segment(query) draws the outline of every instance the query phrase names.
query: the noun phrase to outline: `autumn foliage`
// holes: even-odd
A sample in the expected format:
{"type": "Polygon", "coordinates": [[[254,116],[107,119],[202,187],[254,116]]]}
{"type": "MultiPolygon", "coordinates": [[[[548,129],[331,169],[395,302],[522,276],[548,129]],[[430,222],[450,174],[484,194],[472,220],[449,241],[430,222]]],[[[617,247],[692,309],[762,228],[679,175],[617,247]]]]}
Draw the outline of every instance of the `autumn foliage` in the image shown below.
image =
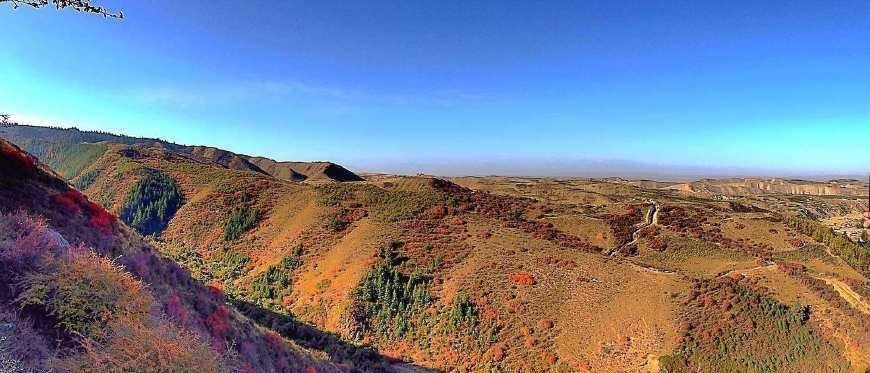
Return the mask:
{"type": "Polygon", "coordinates": [[[537,282],[535,278],[529,273],[522,272],[511,275],[511,279],[514,283],[522,285],[535,285],[537,282]]]}

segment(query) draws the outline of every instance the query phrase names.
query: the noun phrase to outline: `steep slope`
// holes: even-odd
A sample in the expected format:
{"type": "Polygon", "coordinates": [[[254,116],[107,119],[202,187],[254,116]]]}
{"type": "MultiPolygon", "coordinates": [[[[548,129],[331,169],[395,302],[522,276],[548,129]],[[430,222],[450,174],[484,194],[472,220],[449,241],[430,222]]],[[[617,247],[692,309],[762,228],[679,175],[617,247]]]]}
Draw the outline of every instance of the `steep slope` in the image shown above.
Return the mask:
{"type": "Polygon", "coordinates": [[[288,180],[301,181],[308,179],[320,181],[359,181],[361,178],[343,167],[329,162],[280,162],[260,157],[251,157],[208,146],[189,146],[170,143],[159,139],[138,138],[91,131],[81,131],[75,128],[64,129],[12,124],[0,128],[0,136],[20,146],[40,159],[68,179],[80,176],[85,168],[105,151],[107,145],[116,144],[132,145],[136,144],[157,147],[189,157],[200,162],[213,163],[229,169],[257,172],[288,180]]]}
{"type": "Polygon", "coordinates": [[[327,353],[309,349],[316,344],[323,345],[327,337],[300,326],[292,328],[307,331],[301,343],[310,347],[304,348],[254,324],[235,310],[219,288],[202,285],[174,263],[156,254],[152,247],[110,213],[89,200],[39,163],[37,159],[4,140],[0,140],[0,249],[3,306],[0,316],[28,334],[15,332],[13,340],[28,338],[33,356],[15,353],[17,344],[7,345],[8,337],[0,345],[0,358],[5,363],[79,371],[139,370],[170,371],[306,371],[350,371],[367,367],[387,370],[404,369],[365,351],[351,352],[357,349],[348,345],[340,348],[346,350],[338,363],[327,362],[323,358],[335,358],[327,353]],[[62,341],[59,350],[46,341],[62,341]]]}

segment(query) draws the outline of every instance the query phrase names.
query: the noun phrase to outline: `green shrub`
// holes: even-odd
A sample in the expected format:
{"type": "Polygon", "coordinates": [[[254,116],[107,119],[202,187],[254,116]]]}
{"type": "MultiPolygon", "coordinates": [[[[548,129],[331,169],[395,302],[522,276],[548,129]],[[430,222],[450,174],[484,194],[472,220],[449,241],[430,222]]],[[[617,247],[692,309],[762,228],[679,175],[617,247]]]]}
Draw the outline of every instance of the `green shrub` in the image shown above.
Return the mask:
{"type": "Polygon", "coordinates": [[[16,300],[21,307],[40,307],[57,320],[57,326],[72,335],[99,337],[105,333],[105,324],[122,317],[131,320],[144,320],[153,304],[153,299],[142,284],[111,262],[89,251],[78,251],[83,249],[75,249],[68,258],[62,258],[56,270],[28,273],[17,285],[23,290],[16,300]]]}
{"type": "Polygon", "coordinates": [[[222,250],[211,255],[212,259],[209,264],[211,277],[220,280],[224,283],[229,283],[239,278],[247,272],[247,268],[251,258],[244,254],[222,250]]]}
{"type": "Polygon", "coordinates": [[[302,246],[297,246],[292,255],[286,257],[277,265],[269,267],[264,273],[260,275],[253,281],[251,291],[251,299],[261,305],[269,306],[279,304],[284,295],[290,294],[291,289],[293,272],[302,264],[300,257],[302,252],[302,246]]]}
{"type": "Polygon", "coordinates": [[[246,205],[236,209],[228,216],[224,231],[224,237],[225,241],[232,241],[237,239],[244,233],[250,230],[256,226],[260,219],[260,215],[259,211],[249,206],[246,205]]]}
{"type": "Polygon", "coordinates": [[[173,216],[183,203],[183,196],[177,184],[167,175],[153,170],[148,170],[142,180],[138,182],[128,197],[120,217],[129,225],[144,235],[151,235],[158,234],[164,230],[173,216]]]}
{"type": "Polygon", "coordinates": [[[727,280],[718,279],[714,281],[699,281],[693,290],[693,296],[684,315],[682,341],[673,354],[659,359],[663,372],[688,372],[693,371],[716,372],[765,372],[818,370],[823,371],[843,371],[848,364],[831,344],[817,335],[812,326],[808,325],[810,308],[798,304],[786,306],[748,286],[727,280]]]}
{"type": "Polygon", "coordinates": [[[476,327],[478,323],[478,311],[475,305],[466,294],[459,294],[454,300],[453,304],[449,313],[448,318],[451,326],[456,330],[471,329],[476,327]]]}

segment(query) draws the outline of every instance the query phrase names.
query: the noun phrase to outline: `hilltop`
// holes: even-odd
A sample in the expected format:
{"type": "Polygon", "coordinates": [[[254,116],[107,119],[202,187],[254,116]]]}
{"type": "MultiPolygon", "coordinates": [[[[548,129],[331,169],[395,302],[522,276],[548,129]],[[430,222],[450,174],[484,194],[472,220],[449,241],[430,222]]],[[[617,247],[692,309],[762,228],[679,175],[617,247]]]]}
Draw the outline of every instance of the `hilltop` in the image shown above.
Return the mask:
{"type": "MultiPolygon", "coordinates": [[[[854,225],[868,207],[866,195],[826,194],[841,189],[810,188],[823,194],[801,194],[802,189],[754,187],[732,193],[686,192],[679,184],[614,180],[570,180],[530,178],[450,178],[368,175],[364,181],[348,183],[299,183],[258,158],[244,158],[257,169],[227,166],[221,157],[177,150],[155,141],[127,141],[119,137],[85,145],[101,147],[86,157],[56,156],[54,163],[81,192],[111,213],[132,240],[152,248],[155,256],[184,268],[194,282],[223,292],[241,320],[250,319],[320,356],[353,364],[360,350],[381,353],[359,360],[394,366],[390,359],[443,371],[782,371],[862,371],[868,367],[870,270],[867,245],[842,234],[838,224],[854,225]]],[[[39,203],[58,191],[11,192],[0,204],[7,211],[39,203]]],[[[50,149],[55,142],[37,138],[17,138],[33,149],[50,149]]],[[[88,223],[34,209],[51,220],[77,227],[88,223]]],[[[51,175],[58,188],[66,183],[51,175]]]]}
{"type": "Polygon", "coordinates": [[[106,144],[145,145],[184,155],[200,162],[217,164],[225,168],[266,174],[278,178],[296,181],[312,180],[317,181],[359,181],[363,179],[340,165],[329,162],[280,162],[261,157],[251,157],[212,147],[179,145],[158,139],[140,138],[93,131],[82,131],[75,128],[54,128],[12,124],[0,127],[0,136],[19,145],[59,172],[64,178],[71,179],[79,175],[83,168],[105,151],[106,144]]]}

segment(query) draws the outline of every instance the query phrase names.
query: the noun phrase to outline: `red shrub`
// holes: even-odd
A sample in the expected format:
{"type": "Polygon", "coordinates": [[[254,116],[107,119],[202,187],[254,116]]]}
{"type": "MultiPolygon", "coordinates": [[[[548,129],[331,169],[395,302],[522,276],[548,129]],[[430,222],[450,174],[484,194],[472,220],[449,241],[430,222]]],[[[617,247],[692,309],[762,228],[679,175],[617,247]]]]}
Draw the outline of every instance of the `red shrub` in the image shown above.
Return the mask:
{"type": "Polygon", "coordinates": [[[54,195],[50,198],[51,202],[60,207],[63,211],[69,215],[77,214],[84,211],[88,217],[88,225],[104,235],[108,235],[113,231],[117,218],[106,210],[101,206],[88,200],[88,198],[75,189],[69,189],[66,193],[54,195]]]}
{"type": "Polygon", "coordinates": [[[536,280],[530,273],[521,272],[511,276],[511,279],[514,283],[524,285],[536,285],[536,280]]]}
{"type": "Polygon", "coordinates": [[[76,201],[70,196],[69,193],[53,195],[51,198],[51,202],[58,206],[65,212],[70,215],[80,213],[81,209],[76,201]]]}
{"type": "Polygon", "coordinates": [[[229,317],[230,315],[228,310],[225,306],[221,305],[210,315],[206,318],[206,323],[213,336],[218,337],[224,337],[230,329],[230,321],[229,317]]]}
{"type": "Polygon", "coordinates": [[[166,312],[168,316],[179,321],[183,323],[187,322],[189,318],[189,313],[183,301],[179,295],[174,291],[168,298],[165,304],[166,312]]]}
{"type": "Polygon", "coordinates": [[[4,141],[0,146],[0,155],[11,163],[13,166],[20,167],[26,170],[35,170],[38,164],[38,160],[33,156],[4,141]]]}

